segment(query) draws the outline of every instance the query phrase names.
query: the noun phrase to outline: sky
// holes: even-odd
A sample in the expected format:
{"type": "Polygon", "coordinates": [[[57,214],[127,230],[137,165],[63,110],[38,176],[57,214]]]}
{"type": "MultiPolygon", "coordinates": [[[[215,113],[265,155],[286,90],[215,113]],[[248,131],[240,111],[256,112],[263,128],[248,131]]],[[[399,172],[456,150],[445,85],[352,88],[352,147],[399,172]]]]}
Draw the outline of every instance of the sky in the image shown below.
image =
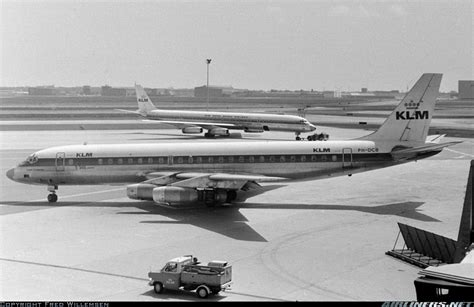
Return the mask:
{"type": "Polygon", "coordinates": [[[382,0],[246,1],[242,0],[196,1],[88,1],[82,0],[44,1],[0,0],[0,37],[1,47],[0,86],[31,86],[50,85],[61,86],[104,85],[132,87],[136,83],[153,88],[191,88],[206,84],[207,72],[206,58],[212,59],[209,68],[209,84],[255,90],[359,90],[363,87],[373,90],[408,90],[424,72],[444,73],[440,91],[458,90],[458,80],[474,80],[473,30],[474,0],[382,0]]]}

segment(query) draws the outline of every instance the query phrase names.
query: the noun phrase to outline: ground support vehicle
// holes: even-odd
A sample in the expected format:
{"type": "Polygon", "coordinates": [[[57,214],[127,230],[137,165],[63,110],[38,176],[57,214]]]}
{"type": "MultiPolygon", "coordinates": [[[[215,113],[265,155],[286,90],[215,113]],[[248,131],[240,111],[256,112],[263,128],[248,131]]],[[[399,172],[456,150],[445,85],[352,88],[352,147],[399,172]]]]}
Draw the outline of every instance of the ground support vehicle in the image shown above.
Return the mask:
{"type": "Polygon", "coordinates": [[[177,290],[181,289],[189,291],[196,290],[198,297],[205,298],[210,294],[218,294],[220,291],[224,291],[230,287],[232,280],[232,266],[225,261],[212,261],[205,265],[201,265],[193,255],[187,255],[169,260],[163,268],[158,272],[148,272],[149,280],[149,285],[154,287],[154,291],[159,294],[166,289],[173,290],[177,290]]]}

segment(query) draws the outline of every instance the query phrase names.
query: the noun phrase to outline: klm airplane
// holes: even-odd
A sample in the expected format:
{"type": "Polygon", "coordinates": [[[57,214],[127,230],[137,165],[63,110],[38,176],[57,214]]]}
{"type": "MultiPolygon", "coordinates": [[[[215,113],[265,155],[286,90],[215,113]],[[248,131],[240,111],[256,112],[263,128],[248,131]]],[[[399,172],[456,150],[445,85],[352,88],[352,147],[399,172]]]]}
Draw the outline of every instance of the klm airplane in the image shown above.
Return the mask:
{"type": "Polygon", "coordinates": [[[125,184],[128,198],[154,201],[161,204],[180,205],[199,203],[211,205],[244,201],[248,197],[267,191],[259,183],[298,180],[310,180],[352,174],[391,166],[427,158],[441,152],[443,148],[460,142],[439,143],[442,136],[427,136],[442,76],[441,74],[425,73],[418,81],[377,131],[361,138],[349,140],[316,142],[274,142],[270,141],[252,142],[120,144],[73,145],[48,148],[34,153],[16,167],[7,171],[7,177],[20,183],[46,185],[49,191],[48,202],[56,202],[58,185],[125,184]]]}
{"type": "Polygon", "coordinates": [[[249,133],[261,133],[265,131],[282,131],[295,132],[297,141],[301,139],[299,136],[301,133],[314,131],[316,127],[310,123],[304,118],[292,115],[284,115],[256,113],[216,112],[201,111],[169,110],[157,109],[148,96],[143,87],[135,84],[138,107],[138,111],[122,110],[117,110],[119,111],[137,114],[147,119],[170,125],[182,130],[186,134],[199,134],[206,130],[205,137],[226,136],[230,135],[229,130],[242,130],[249,133]]]}

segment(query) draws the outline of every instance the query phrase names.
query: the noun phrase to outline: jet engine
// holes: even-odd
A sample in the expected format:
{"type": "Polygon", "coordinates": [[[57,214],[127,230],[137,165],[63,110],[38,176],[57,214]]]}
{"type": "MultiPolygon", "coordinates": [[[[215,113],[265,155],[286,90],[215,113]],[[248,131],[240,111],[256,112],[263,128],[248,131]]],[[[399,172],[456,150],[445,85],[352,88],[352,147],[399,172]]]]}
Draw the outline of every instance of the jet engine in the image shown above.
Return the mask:
{"type": "Polygon", "coordinates": [[[252,133],[260,133],[264,132],[264,129],[261,127],[245,127],[244,130],[245,132],[252,133]]]}
{"type": "Polygon", "coordinates": [[[132,199],[143,200],[153,200],[153,189],[155,189],[156,185],[145,183],[140,183],[136,184],[128,185],[126,191],[127,189],[127,196],[132,199]]]}
{"type": "Polygon", "coordinates": [[[198,192],[196,189],[179,187],[172,187],[168,186],[166,187],[156,187],[153,191],[153,200],[158,203],[163,203],[172,204],[181,203],[179,204],[198,202],[198,192]]]}
{"type": "Polygon", "coordinates": [[[153,184],[143,183],[127,185],[127,196],[132,199],[143,200],[152,200],[158,203],[165,203],[171,205],[179,205],[197,203],[209,205],[221,204],[226,202],[230,202],[236,199],[237,194],[235,190],[215,189],[210,188],[208,189],[199,189],[171,186],[157,186],[153,184]]]}
{"type": "Polygon", "coordinates": [[[228,136],[229,134],[229,130],[225,128],[214,128],[210,130],[209,129],[209,133],[212,135],[217,135],[228,136]]]}
{"type": "Polygon", "coordinates": [[[198,134],[203,132],[203,129],[200,127],[186,127],[182,129],[182,132],[186,134],[198,134]]]}

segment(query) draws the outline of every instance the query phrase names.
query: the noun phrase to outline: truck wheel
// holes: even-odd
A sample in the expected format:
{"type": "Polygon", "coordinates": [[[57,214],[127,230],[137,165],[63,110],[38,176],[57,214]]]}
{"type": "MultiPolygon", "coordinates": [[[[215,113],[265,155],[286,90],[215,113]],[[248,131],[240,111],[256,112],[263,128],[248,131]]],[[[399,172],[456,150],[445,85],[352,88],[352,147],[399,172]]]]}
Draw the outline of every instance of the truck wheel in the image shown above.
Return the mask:
{"type": "Polygon", "coordinates": [[[155,282],[157,283],[154,283],[154,289],[155,293],[159,294],[163,292],[163,284],[159,282],[155,282]]]}
{"type": "Polygon", "coordinates": [[[209,294],[209,289],[208,291],[207,287],[203,286],[199,286],[196,291],[198,296],[198,297],[202,298],[206,298],[209,294]]]}

